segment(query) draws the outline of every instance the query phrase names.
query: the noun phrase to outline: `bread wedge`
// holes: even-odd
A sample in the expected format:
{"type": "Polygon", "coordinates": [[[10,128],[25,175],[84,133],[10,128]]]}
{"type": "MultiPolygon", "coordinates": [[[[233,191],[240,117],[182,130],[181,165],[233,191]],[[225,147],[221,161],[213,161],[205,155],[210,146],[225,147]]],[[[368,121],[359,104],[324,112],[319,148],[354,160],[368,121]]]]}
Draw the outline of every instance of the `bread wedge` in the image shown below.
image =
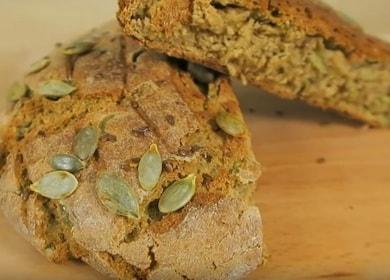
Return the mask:
{"type": "Polygon", "coordinates": [[[348,18],[317,1],[309,0],[207,0],[119,0],[118,18],[127,34],[136,38],[148,47],[167,54],[199,63],[241,79],[245,83],[253,84],[284,98],[303,100],[310,104],[326,109],[331,109],[374,126],[390,127],[390,44],[382,41],[364,33],[362,29],[348,18]]]}

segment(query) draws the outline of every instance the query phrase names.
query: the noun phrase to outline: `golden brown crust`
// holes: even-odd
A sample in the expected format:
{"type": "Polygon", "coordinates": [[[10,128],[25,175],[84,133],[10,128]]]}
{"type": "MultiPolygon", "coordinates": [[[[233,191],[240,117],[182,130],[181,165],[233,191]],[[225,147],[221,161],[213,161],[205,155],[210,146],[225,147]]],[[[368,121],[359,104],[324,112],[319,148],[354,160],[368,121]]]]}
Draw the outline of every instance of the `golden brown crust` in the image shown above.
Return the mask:
{"type": "Polygon", "coordinates": [[[180,67],[180,63],[142,48],[135,42],[124,37],[117,26],[112,24],[88,34],[86,38],[96,40],[96,45],[90,53],[72,58],[72,67],[58,48],[50,55],[51,64],[41,72],[28,76],[25,81],[31,89],[31,95],[21,98],[9,115],[9,121],[4,130],[0,185],[0,207],[12,224],[43,254],[52,261],[61,262],[74,258],[83,260],[101,272],[120,279],[161,279],[162,275],[174,275],[179,279],[236,279],[254,269],[261,262],[262,244],[261,219],[257,208],[249,205],[248,197],[254,188],[260,170],[251,149],[249,132],[239,137],[231,137],[215,127],[215,117],[222,110],[231,112],[242,118],[239,106],[228,79],[219,75],[205,87],[196,83],[191,74],[180,67]],[[72,143],[77,132],[88,125],[99,127],[101,135],[97,151],[86,163],[85,168],[75,174],[79,183],[78,189],[70,196],[61,200],[50,200],[30,191],[29,186],[51,170],[50,159],[55,154],[72,153],[72,143]],[[97,175],[106,171],[120,175],[131,185],[140,202],[140,219],[131,219],[116,215],[106,209],[98,199],[95,186],[97,175]],[[156,217],[150,214],[149,209],[168,185],[189,174],[195,174],[197,178],[195,197],[184,208],[174,213],[156,217]],[[165,168],[155,189],[149,192],[140,187],[137,177],[137,161],[153,142],[157,144],[164,162],[169,162],[170,167],[165,168]],[[41,83],[50,79],[71,80],[78,91],[57,100],[48,99],[35,94],[41,83]],[[235,252],[230,251],[231,246],[235,246],[235,252]],[[207,235],[208,240],[199,240],[207,235]]]}

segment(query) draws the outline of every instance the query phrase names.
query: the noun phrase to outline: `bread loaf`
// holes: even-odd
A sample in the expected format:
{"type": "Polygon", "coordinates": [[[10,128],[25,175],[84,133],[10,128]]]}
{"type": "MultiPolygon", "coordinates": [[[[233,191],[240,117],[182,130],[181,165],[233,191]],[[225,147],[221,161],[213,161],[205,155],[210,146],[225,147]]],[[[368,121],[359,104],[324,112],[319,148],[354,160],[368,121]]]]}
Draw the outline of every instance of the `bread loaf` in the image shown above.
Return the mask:
{"type": "Polygon", "coordinates": [[[26,77],[12,88],[9,96],[13,104],[3,131],[1,147],[0,208],[12,225],[44,255],[50,260],[59,263],[73,259],[82,260],[101,272],[118,279],[238,279],[254,269],[262,262],[262,242],[261,219],[258,209],[250,204],[250,197],[261,171],[251,149],[250,136],[228,78],[210,70],[146,50],[134,41],[123,36],[116,24],[109,24],[77,39],[69,45],[58,45],[51,54],[34,64],[26,77]]]}

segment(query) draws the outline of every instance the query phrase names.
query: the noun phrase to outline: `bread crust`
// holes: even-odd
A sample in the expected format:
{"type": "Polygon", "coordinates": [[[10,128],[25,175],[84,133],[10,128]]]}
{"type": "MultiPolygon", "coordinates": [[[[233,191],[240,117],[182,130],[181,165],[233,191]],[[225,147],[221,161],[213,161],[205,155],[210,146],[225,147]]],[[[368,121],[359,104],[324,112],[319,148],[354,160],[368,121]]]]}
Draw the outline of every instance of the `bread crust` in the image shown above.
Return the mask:
{"type": "Polygon", "coordinates": [[[249,198],[260,172],[260,168],[251,150],[249,130],[240,137],[231,137],[216,128],[214,120],[218,112],[227,110],[242,118],[238,103],[227,78],[219,75],[208,86],[209,97],[203,92],[204,88],[196,83],[189,72],[180,68],[181,63],[144,49],[134,41],[123,36],[116,24],[109,24],[90,33],[77,40],[95,40],[95,47],[90,53],[72,58],[71,65],[58,48],[50,55],[51,64],[38,73],[26,77],[25,81],[32,93],[14,105],[2,137],[2,154],[5,160],[1,167],[0,186],[0,208],[17,230],[50,260],[59,263],[72,259],[79,259],[89,264],[99,271],[115,278],[124,279],[229,279],[239,279],[257,267],[262,261],[262,230],[260,212],[250,204],[249,198]],[[52,155],[72,153],[72,142],[77,132],[88,125],[99,127],[101,132],[97,151],[80,172],[75,174],[79,182],[77,191],[63,200],[51,200],[29,190],[30,185],[52,169],[49,163],[52,155]],[[97,175],[107,171],[118,175],[129,183],[138,196],[141,210],[140,218],[134,220],[113,214],[98,201],[95,186],[97,175]],[[193,199],[181,210],[155,218],[148,209],[158,199],[166,186],[191,173],[197,176],[197,190],[193,199]],[[166,167],[156,188],[150,192],[141,189],[137,177],[137,159],[141,157],[152,143],[157,143],[166,167]],[[49,79],[70,80],[77,88],[76,92],[55,101],[34,94],[41,83],[49,79]]]}

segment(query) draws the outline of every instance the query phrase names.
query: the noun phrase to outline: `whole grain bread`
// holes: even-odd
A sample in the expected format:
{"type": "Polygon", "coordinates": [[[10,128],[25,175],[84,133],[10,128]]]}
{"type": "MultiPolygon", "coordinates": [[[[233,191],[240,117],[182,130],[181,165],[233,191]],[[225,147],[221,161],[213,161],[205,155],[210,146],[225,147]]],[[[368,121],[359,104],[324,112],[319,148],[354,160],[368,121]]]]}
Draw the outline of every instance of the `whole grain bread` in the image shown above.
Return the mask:
{"type": "Polygon", "coordinates": [[[325,109],[332,109],[375,126],[390,127],[390,44],[368,35],[356,24],[344,15],[333,10],[319,1],[307,0],[160,0],[119,0],[118,18],[125,32],[141,41],[144,45],[167,54],[197,62],[239,78],[245,83],[257,85],[270,92],[285,98],[302,100],[325,109]]]}
{"type": "Polygon", "coordinates": [[[258,209],[250,204],[250,197],[260,173],[259,166],[252,152],[249,133],[228,79],[209,70],[174,59],[145,50],[134,41],[123,36],[117,24],[109,24],[77,39],[73,46],[80,46],[80,42],[89,42],[86,47],[70,49],[73,55],[64,55],[65,46],[59,45],[45,60],[49,62],[35,64],[32,73],[26,76],[23,81],[29,88],[13,105],[3,132],[1,149],[0,208],[12,225],[43,254],[50,260],[59,263],[72,259],[82,260],[101,272],[118,279],[239,279],[262,263],[262,244],[261,219],[258,209]],[[91,158],[84,160],[84,168],[74,173],[79,183],[76,191],[62,199],[50,199],[37,192],[36,183],[53,170],[52,157],[59,154],[74,154],[75,138],[86,126],[99,130],[98,145],[91,158]],[[136,196],[139,204],[138,218],[122,216],[112,212],[99,198],[96,182],[101,174],[108,172],[124,181],[136,196]],[[196,191],[192,199],[179,210],[164,214],[159,211],[159,200],[165,188],[189,174],[196,175],[196,191]],[[138,180],[137,164],[152,143],[157,145],[163,161],[163,170],[155,188],[149,191],[142,189],[138,180]],[[230,136],[216,124],[216,117],[221,111],[235,115],[244,132],[237,136],[230,136]],[[49,95],[65,89],[53,86],[43,92],[42,85],[49,81],[64,81],[76,90],[61,97],[49,95]],[[209,77],[206,83],[204,76],[209,77]]]}

